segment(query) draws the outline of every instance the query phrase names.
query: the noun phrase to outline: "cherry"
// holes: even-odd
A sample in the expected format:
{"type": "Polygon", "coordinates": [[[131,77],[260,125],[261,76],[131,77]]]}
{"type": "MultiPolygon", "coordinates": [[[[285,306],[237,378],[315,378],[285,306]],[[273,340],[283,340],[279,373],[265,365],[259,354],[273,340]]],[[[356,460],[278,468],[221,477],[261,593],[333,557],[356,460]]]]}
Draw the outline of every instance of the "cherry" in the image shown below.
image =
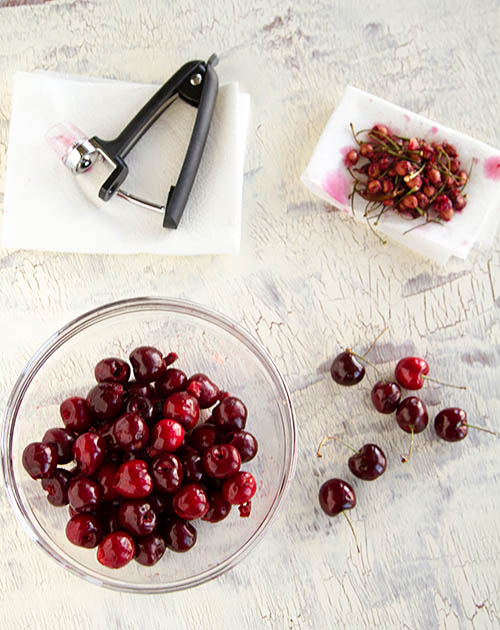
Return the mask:
{"type": "Polygon", "coordinates": [[[147,398],[151,397],[153,393],[150,385],[146,383],[139,383],[133,380],[126,384],[126,395],[128,399],[133,396],[139,396],[147,398]]]}
{"type": "Polygon", "coordinates": [[[457,408],[447,408],[440,411],[435,417],[434,424],[437,435],[446,441],[451,442],[459,441],[465,438],[468,433],[468,427],[486,432],[496,436],[497,433],[484,428],[473,425],[467,424],[467,414],[463,409],[457,408]]]}
{"type": "Polygon", "coordinates": [[[196,530],[190,523],[178,518],[172,518],[166,523],[164,531],[166,545],[170,549],[176,552],[185,552],[191,549],[195,545],[197,538],[197,534],[196,530]]]}
{"type": "Polygon", "coordinates": [[[68,521],[65,531],[67,539],[75,545],[87,548],[95,548],[103,536],[103,526],[96,516],[89,514],[77,514],[68,521]]]}
{"type": "Polygon", "coordinates": [[[218,479],[225,479],[237,473],[241,465],[241,457],[239,451],[233,446],[228,444],[224,445],[214,445],[205,450],[202,458],[203,468],[209,476],[218,479]]]}
{"type": "Polygon", "coordinates": [[[384,452],[376,444],[364,444],[359,451],[348,459],[348,464],[349,468],[354,475],[360,479],[369,481],[374,480],[381,476],[386,471],[386,458],[384,452]]]}
{"type": "Polygon", "coordinates": [[[189,447],[182,457],[182,463],[185,481],[197,483],[205,481],[205,471],[202,462],[202,458],[198,452],[190,447],[189,447]]]}
{"type": "Polygon", "coordinates": [[[207,496],[202,487],[198,484],[188,484],[179,489],[174,496],[172,505],[175,512],[179,517],[188,520],[192,520],[203,517],[207,513],[209,506],[207,496]]]}
{"type": "Polygon", "coordinates": [[[169,500],[166,496],[162,496],[157,494],[152,494],[148,496],[148,500],[150,504],[152,509],[154,510],[157,515],[164,513],[166,509],[171,507],[171,504],[169,500]]]}
{"type": "Polygon", "coordinates": [[[130,562],[135,557],[135,545],[133,539],[128,533],[121,531],[115,531],[106,535],[99,544],[97,552],[97,560],[103,565],[109,568],[121,568],[130,562]]]}
{"type": "Polygon", "coordinates": [[[106,358],[97,363],[94,371],[95,377],[98,383],[105,382],[115,382],[124,385],[129,380],[130,374],[130,367],[126,362],[118,358],[106,358]]]}
{"type": "Polygon", "coordinates": [[[155,383],[155,391],[157,395],[166,398],[172,394],[186,389],[188,384],[186,374],[180,370],[173,368],[168,368],[155,383]]]}
{"type": "Polygon", "coordinates": [[[155,488],[158,492],[167,493],[172,493],[177,491],[181,486],[184,475],[183,467],[177,456],[171,453],[160,453],[153,461],[151,465],[151,474],[155,488]]]}
{"type": "Polygon", "coordinates": [[[178,422],[172,419],[166,418],[155,424],[151,433],[151,440],[149,452],[151,457],[153,457],[162,452],[173,452],[179,449],[183,441],[185,434],[184,427],[178,422]]]}
{"type": "Polygon", "coordinates": [[[187,391],[190,391],[190,386],[195,382],[199,387],[198,401],[201,409],[205,409],[211,407],[218,401],[220,392],[219,388],[210,380],[208,376],[202,373],[196,373],[189,378],[187,391]]]}
{"type": "Polygon", "coordinates": [[[240,454],[242,463],[250,462],[256,455],[258,450],[258,443],[255,437],[250,433],[246,431],[237,431],[225,437],[230,438],[228,443],[236,448],[240,454]]]}
{"type": "Polygon", "coordinates": [[[56,469],[51,477],[42,479],[41,484],[43,489],[48,493],[47,498],[48,502],[55,506],[63,506],[68,504],[68,486],[73,476],[70,472],[62,468],[56,468],[56,469]]]}
{"type": "Polygon", "coordinates": [[[227,396],[213,409],[212,415],[213,421],[215,425],[227,431],[239,431],[245,428],[247,417],[247,408],[241,400],[232,396],[227,396]]]}
{"type": "Polygon", "coordinates": [[[92,414],[100,421],[110,420],[116,418],[120,413],[122,409],[124,400],[124,390],[123,386],[117,383],[100,383],[91,389],[87,397],[87,404],[92,414]]]}
{"type": "Polygon", "coordinates": [[[65,464],[71,462],[73,458],[73,454],[72,449],[75,438],[74,434],[65,429],[57,428],[47,429],[41,441],[47,444],[52,444],[57,448],[58,464],[65,464]]]}
{"type": "Polygon", "coordinates": [[[139,563],[145,566],[154,566],[162,557],[166,549],[166,544],[164,539],[161,535],[154,533],[137,540],[136,543],[136,555],[135,560],[139,563]]]}
{"type": "Polygon", "coordinates": [[[409,390],[417,390],[423,387],[425,380],[430,380],[440,384],[459,389],[468,389],[464,386],[459,386],[447,383],[443,383],[427,376],[429,372],[429,365],[424,359],[417,357],[405,357],[398,362],[395,369],[395,377],[399,384],[409,390]]]}
{"type": "Polygon", "coordinates": [[[398,384],[393,382],[378,381],[371,390],[371,400],[376,410],[384,414],[389,414],[394,412],[398,407],[401,397],[401,390],[398,384]]]}
{"type": "Polygon", "coordinates": [[[205,515],[201,519],[213,523],[219,522],[224,519],[229,515],[231,508],[231,504],[225,500],[220,491],[216,490],[212,490],[207,493],[209,508],[205,515]]]}
{"type": "Polygon", "coordinates": [[[139,499],[125,501],[121,503],[118,514],[118,520],[121,526],[127,531],[133,535],[138,536],[147,536],[155,531],[157,524],[157,516],[148,500],[139,499]]]}
{"type": "Polygon", "coordinates": [[[153,482],[148,470],[148,467],[145,461],[136,459],[123,463],[119,468],[116,474],[113,486],[116,491],[122,496],[128,498],[143,498],[149,495],[153,488],[153,482]]]}
{"type": "Polygon", "coordinates": [[[52,444],[47,444],[40,442],[34,442],[27,445],[23,451],[22,462],[25,469],[33,479],[41,479],[51,477],[56,469],[58,461],[58,454],[56,446],[52,444]]]}
{"type": "Polygon", "coordinates": [[[205,424],[195,428],[191,434],[190,439],[190,445],[199,452],[201,453],[215,443],[217,436],[217,431],[214,426],[205,424]]]}
{"type": "Polygon", "coordinates": [[[148,383],[156,380],[162,375],[165,370],[166,366],[161,352],[155,348],[147,346],[143,346],[137,348],[132,351],[129,357],[134,373],[136,381],[140,383],[148,383]]]}
{"type": "Polygon", "coordinates": [[[365,369],[364,367],[353,353],[347,350],[338,355],[333,361],[330,370],[331,376],[334,381],[340,385],[345,386],[353,386],[360,382],[365,377],[365,369]]]}
{"type": "Polygon", "coordinates": [[[101,423],[97,428],[97,433],[103,438],[105,442],[105,446],[108,453],[108,457],[115,451],[119,450],[119,445],[116,439],[114,431],[114,422],[115,421],[111,420],[106,422],[101,423]]]}
{"type": "Polygon", "coordinates": [[[122,450],[135,452],[145,448],[149,440],[149,429],[143,418],[139,415],[131,413],[125,413],[116,420],[113,426],[114,435],[117,443],[122,450]]]}
{"type": "Polygon", "coordinates": [[[113,486],[114,480],[119,467],[118,465],[108,461],[105,461],[96,472],[95,478],[101,490],[102,496],[102,500],[107,501],[111,501],[119,497],[119,496],[113,486]]]}
{"type": "Polygon", "coordinates": [[[105,439],[97,433],[82,433],[75,441],[73,447],[73,452],[76,463],[81,473],[86,476],[92,475],[100,466],[104,459],[106,447],[105,439]]]}
{"type": "Polygon", "coordinates": [[[92,426],[92,417],[86,400],[79,397],[72,397],[63,401],[60,406],[60,414],[66,429],[73,432],[80,433],[87,431],[92,426]]]}
{"type": "Polygon", "coordinates": [[[222,494],[225,500],[234,505],[239,505],[248,501],[254,496],[257,488],[256,481],[251,473],[240,471],[235,475],[226,480],[223,484],[222,489],[222,494]]]}
{"type": "Polygon", "coordinates": [[[105,509],[102,517],[104,530],[107,533],[120,530],[121,526],[118,519],[119,505],[110,504],[110,506],[105,509]]]}
{"type": "Polygon", "coordinates": [[[67,494],[69,502],[74,509],[78,512],[92,512],[98,508],[102,498],[101,490],[98,484],[89,478],[84,477],[82,478],[76,478],[71,480],[68,486],[67,494]]]}
{"type": "Polygon", "coordinates": [[[337,515],[346,510],[354,508],[356,504],[356,495],[354,490],[350,484],[343,480],[338,478],[333,478],[322,484],[319,493],[319,500],[321,508],[327,515],[332,517],[337,515]]]}
{"type": "Polygon", "coordinates": [[[177,392],[167,398],[163,406],[163,414],[164,418],[169,418],[178,422],[183,425],[184,429],[189,431],[194,428],[198,421],[199,417],[199,405],[197,399],[193,396],[186,392],[177,392]]]}
{"type": "Polygon", "coordinates": [[[142,417],[144,421],[149,421],[153,419],[154,411],[153,402],[152,404],[151,400],[143,396],[132,395],[128,397],[126,405],[126,412],[138,415],[142,417]]]}
{"type": "Polygon", "coordinates": [[[402,463],[406,463],[410,459],[412,451],[414,434],[422,432],[427,427],[428,421],[428,414],[424,403],[418,397],[411,396],[404,399],[399,405],[396,414],[396,419],[399,426],[406,432],[411,434],[410,448],[408,455],[401,458],[402,463]]]}

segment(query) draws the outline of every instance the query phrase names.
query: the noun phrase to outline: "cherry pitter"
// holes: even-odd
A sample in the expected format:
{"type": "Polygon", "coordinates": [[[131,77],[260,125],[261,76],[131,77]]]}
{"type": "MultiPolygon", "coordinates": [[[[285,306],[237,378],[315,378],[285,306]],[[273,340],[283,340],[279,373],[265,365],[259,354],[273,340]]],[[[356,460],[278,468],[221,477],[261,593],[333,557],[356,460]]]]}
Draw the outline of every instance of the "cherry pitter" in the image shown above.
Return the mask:
{"type": "Polygon", "coordinates": [[[141,208],[163,215],[163,228],[176,229],[180,222],[198,170],[210,128],[218,91],[218,78],[214,68],[218,62],[217,55],[212,55],[207,61],[195,60],[186,63],[160,88],[114,139],[104,140],[96,136],[88,137],[73,124],[61,123],[52,128],[47,135],[47,141],[60,157],[63,163],[75,175],[86,180],[83,191],[95,201],[107,202],[115,195],[141,208]],[[184,160],[176,183],[170,187],[166,202],[161,204],[146,200],[125,191],[122,187],[129,172],[125,159],[136,144],[177,97],[198,110],[184,160]]]}

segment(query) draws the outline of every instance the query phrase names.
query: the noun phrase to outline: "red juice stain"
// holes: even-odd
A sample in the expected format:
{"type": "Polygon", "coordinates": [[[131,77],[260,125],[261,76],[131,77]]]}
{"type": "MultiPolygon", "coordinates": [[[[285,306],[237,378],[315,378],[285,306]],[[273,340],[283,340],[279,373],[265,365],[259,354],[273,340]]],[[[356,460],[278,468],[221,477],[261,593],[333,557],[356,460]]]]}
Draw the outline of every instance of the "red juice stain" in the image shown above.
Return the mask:
{"type": "Polygon", "coordinates": [[[346,174],[340,170],[335,170],[326,174],[323,184],[323,189],[335,200],[344,205],[348,204],[349,186],[349,182],[346,174]]]}
{"type": "Polygon", "coordinates": [[[405,113],[404,116],[404,118],[407,120],[405,121],[410,121],[411,119],[409,115],[405,113]]]}
{"type": "Polygon", "coordinates": [[[436,134],[438,131],[438,127],[434,126],[432,126],[430,130],[430,131],[432,134],[436,134]]]}
{"type": "Polygon", "coordinates": [[[485,161],[484,166],[484,170],[485,176],[489,179],[497,181],[500,180],[500,156],[492,156],[485,161]]]}

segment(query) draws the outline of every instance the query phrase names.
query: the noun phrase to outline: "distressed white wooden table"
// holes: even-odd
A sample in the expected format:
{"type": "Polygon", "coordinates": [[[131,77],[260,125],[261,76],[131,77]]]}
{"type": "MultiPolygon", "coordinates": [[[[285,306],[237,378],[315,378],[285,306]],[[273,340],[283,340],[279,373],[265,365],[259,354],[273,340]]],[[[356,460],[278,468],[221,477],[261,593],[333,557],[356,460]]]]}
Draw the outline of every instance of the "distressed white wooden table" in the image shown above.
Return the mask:
{"type": "Polygon", "coordinates": [[[474,423],[498,427],[500,413],[499,368],[500,245],[442,270],[394,245],[380,246],[365,226],[342,220],[305,191],[298,179],[326,119],[348,82],[499,146],[498,97],[500,90],[499,1],[385,2],[218,0],[214,3],[123,0],[0,0],[0,203],[3,191],[12,80],[15,71],[42,69],[159,83],[185,60],[220,51],[219,75],[223,81],[238,79],[253,98],[246,164],[242,251],[238,257],[175,258],[144,256],[86,256],[2,250],[0,262],[1,311],[0,402],[3,408],[14,379],[33,351],[48,335],[75,315],[114,299],[147,294],[190,298],[230,315],[258,337],[276,359],[293,393],[299,428],[298,471],[283,512],[270,534],[250,557],[229,574],[194,591],[154,597],[124,595],[96,588],[66,573],[33,546],[17,524],[3,492],[0,497],[0,626],[6,630],[29,629],[236,628],[308,629],[317,628],[491,629],[500,627],[500,440],[476,432],[455,446],[437,441],[432,427],[419,437],[412,464],[400,465],[397,455],[407,447],[407,436],[395,426],[394,418],[377,415],[368,404],[369,382],[346,392],[333,383],[328,374],[328,362],[345,344],[363,350],[386,324],[391,328],[373,352],[373,359],[388,373],[399,356],[416,353],[428,359],[436,376],[471,385],[466,393],[427,385],[425,397],[432,413],[451,403],[466,408],[474,423]],[[359,504],[351,516],[362,547],[358,556],[344,519],[327,519],[316,506],[319,483],[330,476],[350,477],[342,449],[331,446],[323,461],[313,454],[322,435],[334,432],[357,443],[377,440],[391,456],[388,472],[373,485],[355,481],[359,504]]]}

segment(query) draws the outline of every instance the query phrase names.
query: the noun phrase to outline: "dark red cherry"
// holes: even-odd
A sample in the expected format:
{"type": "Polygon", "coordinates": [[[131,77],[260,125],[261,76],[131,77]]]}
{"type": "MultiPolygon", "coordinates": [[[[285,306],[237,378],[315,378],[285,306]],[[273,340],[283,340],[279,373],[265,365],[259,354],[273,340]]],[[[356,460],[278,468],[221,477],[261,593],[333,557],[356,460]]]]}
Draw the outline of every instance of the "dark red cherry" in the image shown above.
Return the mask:
{"type": "Polygon", "coordinates": [[[98,425],[97,429],[97,433],[104,439],[105,443],[106,450],[109,457],[112,452],[119,450],[119,446],[114,433],[114,420],[109,420],[98,425]]]}
{"type": "Polygon", "coordinates": [[[240,471],[235,475],[224,481],[222,488],[222,494],[224,499],[233,505],[239,505],[248,501],[254,496],[257,488],[256,481],[251,473],[240,471]]]}
{"type": "Polygon", "coordinates": [[[202,373],[196,373],[189,378],[188,385],[188,392],[191,384],[196,383],[198,386],[198,393],[197,398],[201,409],[205,409],[211,407],[218,401],[220,392],[219,388],[212,382],[208,376],[202,373]]]}
{"type": "Polygon", "coordinates": [[[173,368],[169,368],[163,373],[155,383],[155,391],[157,395],[164,398],[168,397],[172,394],[186,389],[188,384],[186,374],[180,370],[173,368]]]}
{"type": "Polygon", "coordinates": [[[201,453],[209,447],[215,443],[218,432],[214,426],[204,424],[204,425],[195,428],[191,434],[190,439],[190,445],[200,453],[201,453]]]}
{"type": "Polygon", "coordinates": [[[125,413],[118,418],[114,423],[113,430],[117,443],[122,450],[127,451],[136,452],[147,447],[149,440],[149,429],[145,421],[141,416],[131,413],[125,413]]]}
{"type": "Polygon", "coordinates": [[[87,404],[92,414],[100,421],[104,421],[116,418],[121,413],[124,402],[124,390],[123,386],[117,383],[100,383],[91,389],[87,397],[87,404]]]}
{"type": "Polygon", "coordinates": [[[231,504],[225,500],[220,491],[214,490],[207,492],[207,496],[209,508],[205,515],[201,519],[213,523],[221,521],[227,517],[231,509],[231,504]]]}
{"type": "Polygon", "coordinates": [[[399,384],[403,387],[410,390],[417,390],[422,388],[424,384],[424,378],[429,372],[429,365],[424,359],[417,357],[407,357],[400,360],[397,364],[395,370],[395,377],[399,384]]]}
{"type": "Polygon", "coordinates": [[[440,411],[435,417],[434,424],[437,435],[446,441],[451,442],[459,441],[465,438],[468,434],[467,415],[463,409],[457,408],[447,408],[440,411]]]}
{"type": "Polygon", "coordinates": [[[205,450],[202,459],[203,467],[206,473],[211,477],[219,479],[225,479],[237,473],[241,465],[241,457],[239,451],[233,446],[227,444],[223,445],[214,445],[205,450]]]}
{"type": "Polygon", "coordinates": [[[151,462],[151,474],[155,488],[158,492],[165,493],[172,493],[177,491],[181,486],[184,474],[182,465],[178,457],[171,453],[161,453],[151,462]]]}
{"type": "Polygon", "coordinates": [[[157,515],[161,515],[170,507],[170,503],[168,499],[165,495],[152,494],[147,497],[152,509],[154,510],[157,515]]]}
{"type": "Polygon", "coordinates": [[[84,477],[82,478],[75,478],[70,481],[67,494],[69,502],[74,509],[79,512],[92,512],[98,508],[102,497],[100,488],[98,484],[89,478],[84,477]]]}
{"type": "Polygon", "coordinates": [[[371,390],[371,399],[374,406],[379,413],[388,414],[393,413],[398,407],[401,397],[401,389],[397,383],[391,382],[378,381],[371,390]]]}
{"type": "Polygon", "coordinates": [[[68,487],[73,475],[68,471],[62,468],[56,468],[52,476],[49,478],[42,479],[41,483],[42,487],[47,493],[47,498],[48,502],[55,506],[63,506],[68,504],[68,487]]]}
{"type": "Polygon", "coordinates": [[[80,433],[87,431],[92,425],[92,417],[86,400],[79,397],[72,397],[63,401],[60,406],[60,414],[66,429],[71,432],[80,433]]]}
{"type": "Polygon", "coordinates": [[[153,419],[154,409],[153,404],[150,399],[143,396],[131,395],[133,396],[128,397],[126,405],[126,412],[138,415],[142,417],[146,421],[150,421],[153,419]]]}
{"type": "Polygon", "coordinates": [[[176,421],[183,425],[184,429],[188,431],[192,430],[198,422],[199,416],[199,405],[196,398],[186,392],[177,392],[168,397],[163,406],[163,414],[164,418],[168,418],[176,421]]]}
{"type": "Polygon", "coordinates": [[[245,428],[247,417],[247,408],[241,400],[235,397],[229,396],[225,398],[213,409],[212,416],[214,424],[226,431],[239,431],[245,428]]]}
{"type": "Polygon", "coordinates": [[[165,541],[168,548],[176,552],[185,552],[190,550],[195,545],[197,538],[197,534],[196,530],[191,523],[179,518],[172,518],[165,524],[164,533],[165,541]]]}
{"type": "Polygon", "coordinates": [[[92,433],[88,432],[80,435],[75,441],[73,447],[73,452],[76,463],[81,473],[86,476],[92,475],[100,466],[104,460],[106,445],[104,438],[97,433],[92,433]]]}
{"type": "Polygon", "coordinates": [[[87,548],[93,548],[97,546],[103,535],[103,527],[100,521],[96,516],[89,514],[77,514],[68,521],[65,531],[67,539],[75,545],[87,548]]]}
{"type": "Polygon", "coordinates": [[[126,395],[127,399],[133,396],[139,396],[147,398],[150,398],[153,394],[152,390],[150,385],[146,383],[139,383],[133,380],[125,385],[126,391],[126,395]]]}
{"type": "Polygon", "coordinates": [[[340,385],[345,386],[353,386],[360,382],[365,377],[365,368],[355,356],[351,352],[345,351],[337,356],[333,361],[330,370],[331,375],[333,380],[340,385]]]}
{"type": "Polygon", "coordinates": [[[396,419],[399,426],[407,433],[419,433],[427,427],[428,421],[428,414],[424,403],[418,398],[414,396],[411,396],[406,398],[399,404],[396,415],[396,419]]]}
{"type": "Polygon", "coordinates": [[[252,501],[248,501],[244,503],[239,505],[238,508],[240,515],[241,518],[246,518],[250,517],[251,513],[252,501]]]}
{"type": "Polygon", "coordinates": [[[143,346],[137,348],[132,351],[129,357],[134,373],[136,381],[140,383],[149,383],[158,379],[163,373],[166,367],[161,352],[155,348],[147,346],[143,346]]]}
{"type": "Polygon", "coordinates": [[[149,495],[153,488],[153,482],[148,470],[146,462],[142,460],[135,459],[124,463],[120,466],[115,477],[113,487],[120,495],[126,498],[143,498],[149,495]]]}
{"type": "Polygon", "coordinates": [[[333,478],[324,483],[321,487],[319,493],[319,500],[322,510],[329,516],[335,516],[344,511],[355,507],[356,503],[356,496],[354,490],[351,485],[341,479],[333,478]]]}
{"type": "Polygon", "coordinates": [[[118,519],[119,505],[114,505],[114,502],[106,505],[102,515],[103,530],[107,533],[120,530],[121,526],[118,519]]]}
{"type": "Polygon", "coordinates": [[[128,533],[121,531],[114,531],[103,538],[99,544],[97,552],[97,560],[103,565],[109,568],[121,568],[130,562],[135,557],[135,545],[133,539],[128,533]]]}
{"type": "Polygon", "coordinates": [[[178,422],[172,419],[167,418],[161,420],[155,424],[151,432],[151,439],[149,451],[151,458],[162,452],[173,452],[179,449],[184,439],[185,433],[184,427],[178,422]]]}
{"type": "Polygon", "coordinates": [[[73,454],[72,449],[75,439],[75,435],[70,432],[66,429],[56,427],[46,431],[41,442],[48,444],[52,444],[56,447],[58,456],[58,465],[69,463],[73,460],[73,454]]]}
{"type": "Polygon", "coordinates": [[[183,468],[184,478],[184,482],[188,482],[197,483],[205,481],[205,473],[202,462],[202,458],[197,451],[189,447],[182,456],[181,460],[183,468]]]}
{"type": "Polygon", "coordinates": [[[207,496],[203,488],[197,484],[189,484],[182,487],[174,494],[172,505],[175,512],[179,517],[188,520],[193,520],[203,517],[207,512],[209,508],[207,496]]]}
{"type": "Polygon", "coordinates": [[[140,538],[136,541],[136,555],[135,560],[139,563],[145,566],[154,566],[162,557],[166,549],[166,544],[163,536],[156,533],[154,533],[147,536],[140,538]]]}
{"type": "Polygon", "coordinates": [[[120,496],[115,490],[113,486],[115,477],[119,467],[118,465],[108,461],[105,461],[96,472],[95,478],[101,490],[102,496],[102,500],[107,501],[111,501],[116,499],[120,496]]]}
{"type": "Polygon", "coordinates": [[[225,436],[230,438],[228,443],[236,448],[240,454],[242,463],[250,462],[256,455],[258,450],[258,444],[256,439],[251,433],[244,431],[238,431],[225,436]]]}
{"type": "Polygon", "coordinates": [[[46,444],[42,442],[34,442],[27,445],[23,451],[22,462],[25,469],[33,479],[41,479],[51,477],[56,469],[58,461],[58,454],[56,446],[52,444],[46,444]]]}
{"type": "Polygon", "coordinates": [[[151,505],[147,499],[140,499],[124,501],[120,506],[118,516],[119,524],[128,532],[135,536],[147,536],[155,531],[157,524],[157,516],[151,505]]]}
{"type": "Polygon", "coordinates": [[[366,444],[359,449],[358,453],[351,456],[348,460],[348,466],[352,473],[358,478],[369,481],[374,480],[381,476],[386,471],[386,458],[384,453],[381,448],[374,444],[366,444]]]}
{"type": "Polygon", "coordinates": [[[100,361],[95,367],[94,374],[98,383],[105,382],[112,382],[119,383],[123,385],[129,380],[130,374],[130,368],[128,363],[118,358],[107,358],[100,361]]]}

